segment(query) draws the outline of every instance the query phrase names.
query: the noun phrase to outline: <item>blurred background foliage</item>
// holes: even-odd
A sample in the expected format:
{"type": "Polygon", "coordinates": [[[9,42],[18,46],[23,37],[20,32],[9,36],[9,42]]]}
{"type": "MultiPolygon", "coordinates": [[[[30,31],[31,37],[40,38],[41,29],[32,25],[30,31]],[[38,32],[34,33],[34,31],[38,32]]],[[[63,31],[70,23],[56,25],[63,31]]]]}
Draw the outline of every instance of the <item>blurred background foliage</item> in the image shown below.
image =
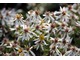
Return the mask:
{"type": "Polygon", "coordinates": [[[36,10],[36,9],[41,11],[42,14],[44,11],[58,11],[60,6],[63,6],[61,7],[66,6],[70,4],[74,4],[72,3],[1,3],[0,5],[0,9],[4,8],[8,9],[15,8],[17,11],[17,9],[21,9],[25,12],[29,11],[30,10],[36,10]]]}

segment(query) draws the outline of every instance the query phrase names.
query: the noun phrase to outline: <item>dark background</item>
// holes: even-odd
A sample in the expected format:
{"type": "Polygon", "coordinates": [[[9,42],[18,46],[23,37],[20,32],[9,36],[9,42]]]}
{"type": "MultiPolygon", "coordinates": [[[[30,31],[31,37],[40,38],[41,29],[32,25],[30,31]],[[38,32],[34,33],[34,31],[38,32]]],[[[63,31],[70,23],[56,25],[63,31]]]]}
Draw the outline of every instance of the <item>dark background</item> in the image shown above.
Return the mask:
{"type": "Polygon", "coordinates": [[[31,10],[39,9],[41,6],[44,10],[42,11],[46,10],[44,11],[52,11],[59,10],[59,7],[62,6],[66,6],[70,4],[74,4],[72,3],[0,3],[0,9],[4,8],[8,9],[13,8],[17,9],[21,9],[26,12],[27,11],[33,9],[31,10]]]}

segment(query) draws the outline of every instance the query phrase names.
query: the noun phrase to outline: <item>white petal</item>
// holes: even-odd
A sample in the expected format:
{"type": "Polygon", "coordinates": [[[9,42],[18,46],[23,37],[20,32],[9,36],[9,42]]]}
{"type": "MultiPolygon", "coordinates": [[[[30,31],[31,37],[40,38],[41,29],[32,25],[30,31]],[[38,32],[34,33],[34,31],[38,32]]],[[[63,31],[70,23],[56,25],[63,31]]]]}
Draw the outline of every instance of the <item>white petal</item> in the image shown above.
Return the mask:
{"type": "Polygon", "coordinates": [[[61,52],[57,49],[56,48],[56,53],[60,56],[62,56],[61,52]]]}
{"type": "Polygon", "coordinates": [[[48,45],[44,40],[43,41],[45,45],[48,45]]]}
{"type": "Polygon", "coordinates": [[[43,45],[41,45],[41,49],[44,50],[43,45]]]}
{"type": "Polygon", "coordinates": [[[70,56],[71,52],[72,53],[71,49],[70,51],[68,51],[62,56],[70,56]]]}
{"type": "Polygon", "coordinates": [[[36,50],[40,49],[39,48],[39,45],[38,44],[36,50]]]}
{"type": "Polygon", "coordinates": [[[17,40],[18,40],[23,37],[21,36],[19,36],[17,40]]]}
{"type": "Polygon", "coordinates": [[[30,50],[31,54],[34,56],[36,55],[30,50]]]}
{"type": "Polygon", "coordinates": [[[34,43],[36,44],[41,40],[38,40],[34,43]]]}

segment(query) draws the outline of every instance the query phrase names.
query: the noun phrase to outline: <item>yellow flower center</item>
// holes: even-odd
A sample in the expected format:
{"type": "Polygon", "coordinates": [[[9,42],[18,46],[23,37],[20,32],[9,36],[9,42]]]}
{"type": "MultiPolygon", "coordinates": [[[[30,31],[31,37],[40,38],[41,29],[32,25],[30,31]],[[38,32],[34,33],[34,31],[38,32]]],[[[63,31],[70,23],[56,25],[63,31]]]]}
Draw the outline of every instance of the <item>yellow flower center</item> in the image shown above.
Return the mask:
{"type": "Polygon", "coordinates": [[[22,14],[16,14],[16,18],[19,19],[22,17],[22,14]]]}
{"type": "Polygon", "coordinates": [[[42,18],[41,23],[41,24],[45,22],[44,21],[42,18]]]}
{"type": "Polygon", "coordinates": [[[40,40],[44,40],[44,35],[42,33],[39,37],[40,40]]]}
{"type": "Polygon", "coordinates": [[[20,54],[22,51],[21,47],[18,51],[20,54]]]}
{"type": "Polygon", "coordinates": [[[24,56],[24,53],[21,53],[18,55],[23,56],[24,56]]]}

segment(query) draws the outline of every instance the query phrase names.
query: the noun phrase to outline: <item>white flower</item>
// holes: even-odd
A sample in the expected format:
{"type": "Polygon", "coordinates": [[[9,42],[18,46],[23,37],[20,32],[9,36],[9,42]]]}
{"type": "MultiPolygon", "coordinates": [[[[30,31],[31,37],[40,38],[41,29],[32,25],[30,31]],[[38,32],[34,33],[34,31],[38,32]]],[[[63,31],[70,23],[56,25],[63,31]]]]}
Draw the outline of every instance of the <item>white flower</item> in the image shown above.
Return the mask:
{"type": "Polygon", "coordinates": [[[49,55],[58,56],[62,56],[62,54],[61,53],[55,45],[51,45],[53,46],[50,46],[50,52],[51,54],[49,55]]]}
{"type": "Polygon", "coordinates": [[[15,21],[14,25],[17,26],[15,25],[22,26],[24,25],[23,17],[22,14],[16,14],[15,19],[15,21]]]}
{"type": "Polygon", "coordinates": [[[31,49],[34,47],[27,47],[26,49],[20,48],[18,48],[18,52],[19,56],[32,56],[30,55],[34,56],[36,55],[34,53],[31,49]],[[30,54],[30,53],[31,53],[32,54],[30,54]]]}
{"type": "Polygon", "coordinates": [[[61,33],[65,32],[63,33],[66,34],[66,33],[69,34],[69,35],[74,33],[73,27],[69,26],[71,27],[64,26],[66,27],[64,27],[61,29],[61,33]]]}
{"type": "Polygon", "coordinates": [[[70,37],[67,33],[67,37],[65,39],[67,43],[71,44],[72,40],[72,38],[70,38],[70,37]]]}
{"type": "Polygon", "coordinates": [[[60,13],[59,17],[58,15],[60,21],[65,22],[69,22],[69,18],[70,16],[67,11],[68,11],[68,9],[64,7],[62,9],[60,6],[60,10],[58,14],[60,13]]]}
{"type": "Polygon", "coordinates": [[[52,24],[48,24],[50,25],[45,28],[47,29],[46,33],[53,32],[55,34],[57,30],[56,24],[54,23],[50,23],[52,24]]]}
{"type": "Polygon", "coordinates": [[[52,42],[50,46],[54,46],[54,45],[59,48],[63,48],[62,47],[63,38],[54,38],[50,37],[50,39],[52,42]]]}
{"type": "Polygon", "coordinates": [[[34,23],[34,25],[37,24],[39,24],[40,20],[42,19],[39,14],[39,11],[32,11],[32,10],[28,12],[27,16],[27,20],[29,20],[30,24],[30,25],[34,23]]]}
{"type": "Polygon", "coordinates": [[[13,25],[15,13],[17,13],[13,10],[15,9],[10,10],[10,11],[5,9],[5,8],[1,10],[1,14],[2,18],[1,17],[2,23],[2,25],[6,25],[6,24],[11,27],[13,25]]]}
{"type": "Polygon", "coordinates": [[[76,48],[74,47],[70,47],[72,48],[63,55],[66,56],[76,56],[77,52],[76,48]]]}
{"type": "Polygon", "coordinates": [[[50,12],[47,12],[42,16],[46,16],[42,19],[44,19],[46,23],[54,22],[55,19],[53,18],[51,13],[50,12]]]}
{"type": "Polygon", "coordinates": [[[37,36],[33,31],[31,27],[24,25],[23,28],[22,34],[18,37],[18,40],[21,39],[23,40],[21,41],[28,40],[34,36],[36,36],[37,38],[37,36]]]}
{"type": "Polygon", "coordinates": [[[43,46],[46,45],[48,45],[44,39],[45,39],[45,36],[42,34],[38,36],[40,37],[34,40],[36,45],[35,46],[37,50],[38,50],[40,46],[42,50],[44,50],[43,46]]]}
{"type": "Polygon", "coordinates": [[[77,8],[77,4],[72,4],[74,5],[69,5],[68,8],[69,11],[77,13],[76,6],[77,8]]]}

